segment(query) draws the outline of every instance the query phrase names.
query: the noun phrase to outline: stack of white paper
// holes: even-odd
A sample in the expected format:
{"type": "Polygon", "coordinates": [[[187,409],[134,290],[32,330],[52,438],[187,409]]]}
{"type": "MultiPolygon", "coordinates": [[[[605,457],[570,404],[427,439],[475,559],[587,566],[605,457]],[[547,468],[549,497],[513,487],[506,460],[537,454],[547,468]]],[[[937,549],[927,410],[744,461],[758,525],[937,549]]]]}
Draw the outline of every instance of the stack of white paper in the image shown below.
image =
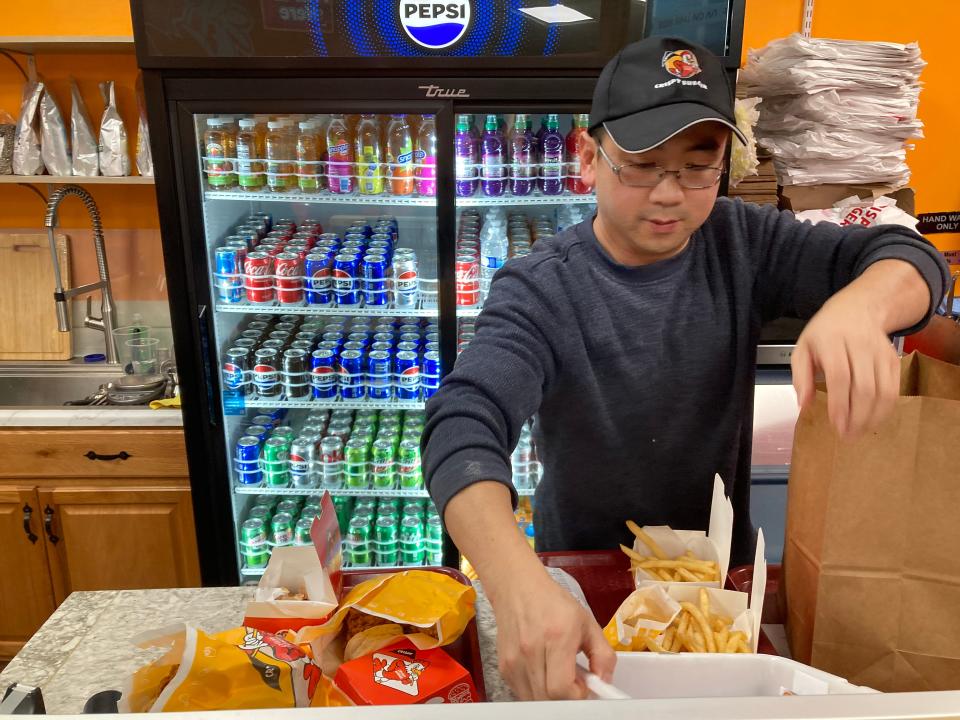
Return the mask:
{"type": "Polygon", "coordinates": [[[922,123],[916,116],[921,83],[918,78],[925,64],[916,43],[904,44],[805,38],[797,34],[774,41],[761,50],[751,52],[737,83],[749,93],[763,98],[756,130],[757,142],[771,152],[780,184],[859,183],[883,183],[898,187],[908,184],[911,174],[904,158],[911,138],[922,138],[922,123]]]}

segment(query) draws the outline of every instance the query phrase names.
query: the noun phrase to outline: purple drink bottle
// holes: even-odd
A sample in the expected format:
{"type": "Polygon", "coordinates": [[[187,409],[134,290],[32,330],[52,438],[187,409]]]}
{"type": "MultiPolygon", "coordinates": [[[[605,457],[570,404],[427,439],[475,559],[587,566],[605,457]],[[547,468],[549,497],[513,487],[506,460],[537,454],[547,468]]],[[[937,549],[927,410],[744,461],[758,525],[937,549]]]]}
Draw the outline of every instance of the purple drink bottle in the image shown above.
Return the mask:
{"type": "Polygon", "coordinates": [[[532,132],[530,117],[525,114],[516,114],[514,128],[510,143],[512,170],[511,189],[514,196],[528,196],[536,185],[536,164],[535,139],[532,132]]]}
{"type": "Polygon", "coordinates": [[[544,195],[558,195],[563,193],[564,187],[564,181],[563,176],[565,139],[559,128],[559,119],[557,114],[551,114],[547,116],[546,129],[542,137],[541,146],[541,164],[540,181],[541,190],[544,195]]]}
{"type": "Polygon", "coordinates": [[[481,141],[482,149],[482,156],[481,160],[482,170],[481,189],[486,196],[502,196],[506,189],[506,156],[505,139],[498,125],[498,117],[494,114],[489,114],[486,119],[485,130],[481,141]]]}
{"type": "Polygon", "coordinates": [[[456,194],[460,197],[471,197],[476,191],[478,182],[477,177],[477,155],[474,140],[470,133],[469,118],[465,115],[458,115],[455,138],[456,178],[456,194]]]}

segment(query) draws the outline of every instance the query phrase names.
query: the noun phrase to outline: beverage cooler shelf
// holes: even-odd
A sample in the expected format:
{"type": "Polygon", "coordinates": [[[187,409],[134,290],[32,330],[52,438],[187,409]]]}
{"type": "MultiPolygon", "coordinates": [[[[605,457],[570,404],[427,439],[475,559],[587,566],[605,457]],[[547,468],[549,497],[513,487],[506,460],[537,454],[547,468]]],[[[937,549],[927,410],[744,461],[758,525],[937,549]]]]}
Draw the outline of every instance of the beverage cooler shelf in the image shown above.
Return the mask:
{"type": "Polygon", "coordinates": [[[243,495],[311,496],[319,497],[329,490],[331,496],[378,497],[413,498],[426,498],[430,496],[426,490],[365,488],[360,489],[352,488],[329,489],[321,487],[313,488],[244,486],[235,486],[235,493],[243,495]]]}
{"type": "Polygon", "coordinates": [[[596,204],[596,198],[592,195],[536,195],[518,196],[506,194],[501,196],[486,196],[480,195],[469,197],[457,197],[456,202],[456,207],[522,206],[535,205],[557,205],[596,204]]]}
{"type": "Polygon", "coordinates": [[[383,400],[359,399],[352,400],[339,398],[319,399],[292,400],[273,398],[245,399],[244,406],[250,408],[278,408],[301,409],[341,409],[364,410],[386,409],[405,410],[424,410],[426,402],[419,400],[401,400],[393,399],[383,400]]]}
{"type": "Polygon", "coordinates": [[[311,193],[289,191],[285,192],[229,190],[204,190],[204,200],[229,200],[255,202],[299,202],[313,204],[397,206],[437,207],[437,200],[435,196],[431,196],[371,194],[339,194],[326,191],[311,193]]]}
{"type": "Polygon", "coordinates": [[[243,303],[219,303],[215,305],[216,312],[247,314],[256,314],[261,313],[281,315],[296,315],[378,317],[408,317],[419,318],[424,317],[433,318],[438,317],[438,308],[398,308],[391,305],[383,306],[373,306],[355,305],[351,306],[291,305],[270,305],[243,303]]]}
{"type": "MultiPolygon", "coordinates": [[[[423,565],[409,566],[385,566],[363,565],[356,565],[344,564],[343,569],[348,570],[404,570],[428,567],[435,567],[437,566],[424,563],[423,565]]],[[[241,569],[241,575],[248,577],[259,577],[264,574],[266,567],[255,567],[243,566],[241,569]]]]}
{"type": "Polygon", "coordinates": [[[457,306],[457,316],[461,318],[477,318],[482,311],[482,306],[476,306],[472,307],[468,306],[457,306]]]}

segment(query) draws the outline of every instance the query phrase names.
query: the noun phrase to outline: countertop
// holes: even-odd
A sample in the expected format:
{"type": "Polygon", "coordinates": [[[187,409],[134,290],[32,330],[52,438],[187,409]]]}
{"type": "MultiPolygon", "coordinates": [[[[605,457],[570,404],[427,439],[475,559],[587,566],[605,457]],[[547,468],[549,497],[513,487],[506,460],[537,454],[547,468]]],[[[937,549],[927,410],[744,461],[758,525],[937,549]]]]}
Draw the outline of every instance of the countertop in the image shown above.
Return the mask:
{"type": "MultiPolygon", "coordinates": [[[[97,691],[122,688],[124,681],[138,668],[162,653],[159,649],[145,650],[133,646],[128,640],[144,631],[188,621],[209,632],[219,632],[241,624],[244,608],[254,591],[252,586],[245,587],[77,592],[71,594],[0,675],[0,692],[14,681],[41,687],[48,714],[80,714],[86,700],[97,691]]],[[[513,700],[512,695],[497,670],[496,629],[493,613],[480,584],[476,583],[477,596],[476,613],[487,696],[490,701],[513,700]]]]}
{"type": "Polygon", "coordinates": [[[0,427],[136,427],[181,427],[183,423],[181,410],[168,408],[154,410],[144,407],[59,407],[0,407],[0,427]]]}

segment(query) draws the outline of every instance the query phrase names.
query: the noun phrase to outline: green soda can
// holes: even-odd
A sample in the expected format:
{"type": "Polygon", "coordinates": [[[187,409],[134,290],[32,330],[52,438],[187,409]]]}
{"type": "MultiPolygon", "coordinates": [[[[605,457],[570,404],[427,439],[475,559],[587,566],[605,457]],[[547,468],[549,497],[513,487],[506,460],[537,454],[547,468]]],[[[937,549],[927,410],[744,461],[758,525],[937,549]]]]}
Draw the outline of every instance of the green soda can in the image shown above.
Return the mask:
{"type": "Polygon", "coordinates": [[[378,506],[378,500],[374,497],[361,497],[356,500],[355,504],[354,511],[369,510],[375,513],[378,506]]]}
{"type": "Polygon", "coordinates": [[[371,474],[373,487],[378,490],[393,489],[395,482],[394,448],[390,440],[378,440],[373,443],[371,462],[371,474]]]}
{"type": "Polygon", "coordinates": [[[321,508],[320,504],[312,501],[311,502],[305,503],[301,510],[301,517],[309,518],[311,520],[320,514],[321,508]]]}
{"type": "Polygon", "coordinates": [[[357,417],[354,421],[352,428],[352,432],[355,434],[359,431],[365,430],[375,435],[377,431],[377,423],[375,417],[357,417]]]}
{"type": "Polygon", "coordinates": [[[257,504],[251,509],[248,515],[248,519],[258,519],[268,523],[273,514],[273,511],[271,507],[257,504]]]}
{"type": "Polygon", "coordinates": [[[333,502],[334,508],[336,513],[341,534],[345,536],[347,532],[351,516],[353,512],[355,499],[350,496],[333,496],[333,502]]]}
{"type": "Polygon", "coordinates": [[[360,508],[355,508],[352,519],[361,518],[367,523],[368,527],[373,528],[377,516],[375,509],[368,507],[364,507],[360,508]]]}
{"type": "Polygon", "coordinates": [[[381,418],[380,413],[376,410],[358,410],[354,416],[354,424],[361,421],[367,423],[372,423],[375,427],[381,418]]]}
{"type": "Polygon", "coordinates": [[[242,552],[264,551],[266,547],[267,537],[266,523],[263,519],[257,518],[251,518],[242,523],[240,530],[240,543],[242,552]]]}
{"type": "Polygon", "coordinates": [[[422,434],[422,428],[413,428],[405,427],[401,435],[401,441],[411,441],[415,442],[419,445],[422,434]]]}
{"type": "Polygon", "coordinates": [[[401,515],[404,517],[410,516],[415,517],[422,523],[425,521],[425,513],[422,507],[416,501],[406,501],[402,508],[401,515]]]}
{"type": "Polygon", "coordinates": [[[288,487],[290,483],[288,462],[290,443],[281,437],[269,437],[264,445],[261,461],[265,485],[269,487],[288,487]]]}
{"type": "Polygon", "coordinates": [[[370,540],[371,532],[370,527],[364,518],[355,516],[349,524],[346,540],[346,545],[348,549],[348,557],[352,566],[371,566],[370,540]]]}
{"type": "Polygon", "coordinates": [[[401,565],[406,566],[418,566],[423,564],[425,553],[422,522],[415,516],[405,516],[401,522],[400,533],[401,565]]]}
{"type": "Polygon", "coordinates": [[[404,421],[408,422],[412,421],[418,424],[422,427],[425,423],[425,411],[411,410],[405,413],[404,417],[404,421]]]}
{"type": "Polygon", "coordinates": [[[296,436],[296,432],[292,426],[288,426],[276,426],[269,436],[272,438],[280,438],[285,439],[288,443],[292,443],[296,436]]]}
{"type": "Polygon", "coordinates": [[[278,547],[291,545],[294,538],[294,522],[292,516],[286,513],[278,513],[271,519],[271,541],[274,546],[278,547]]]}
{"type": "Polygon", "coordinates": [[[443,527],[440,519],[438,515],[428,515],[425,526],[425,538],[428,542],[439,543],[442,547],[443,537],[443,527]]]}
{"type": "Polygon", "coordinates": [[[310,532],[313,522],[313,518],[302,518],[297,521],[295,528],[293,544],[302,546],[312,544],[312,540],[310,532]]]}
{"type": "Polygon", "coordinates": [[[399,515],[400,508],[401,506],[399,498],[393,498],[385,497],[379,499],[377,505],[378,514],[392,514],[399,515]]]}
{"type": "Polygon", "coordinates": [[[272,514],[279,500],[278,496],[265,494],[263,495],[258,495],[254,500],[254,506],[265,506],[269,508],[272,514]]]}
{"type": "Polygon", "coordinates": [[[300,503],[291,498],[286,498],[277,505],[276,513],[285,513],[295,517],[300,514],[300,503]]]}
{"type": "Polygon", "coordinates": [[[363,489],[368,487],[367,472],[367,457],[368,453],[366,441],[360,438],[351,438],[346,444],[344,452],[345,479],[344,486],[351,489],[363,489]]]}
{"type": "Polygon", "coordinates": [[[395,409],[386,409],[379,412],[379,420],[381,424],[388,421],[394,422],[392,421],[400,422],[402,419],[402,411],[395,409]]]}
{"type": "Polygon", "coordinates": [[[382,516],[376,521],[375,531],[376,564],[381,567],[398,566],[398,543],[399,535],[397,517],[382,516]]]}
{"type": "Polygon", "coordinates": [[[351,436],[351,440],[356,439],[364,441],[369,451],[375,438],[375,435],[369,427],[361,427],[352,432],[351,436]]]}
{"type": "Polygon", "coordinates": [[[401,489],[422,489],[422,484],[420,449],[419,441],[403,440],[400,444],[397,457],[397,471],[399,475],[401,489]]]}
{"type": "Polygon", "coordinates": [[[401,439],[401,435],[398,431],[390,429],[381,429],[377,436],[376,440],[381,440],[390,442],[395,455],[398,450],[401,439]]]}

